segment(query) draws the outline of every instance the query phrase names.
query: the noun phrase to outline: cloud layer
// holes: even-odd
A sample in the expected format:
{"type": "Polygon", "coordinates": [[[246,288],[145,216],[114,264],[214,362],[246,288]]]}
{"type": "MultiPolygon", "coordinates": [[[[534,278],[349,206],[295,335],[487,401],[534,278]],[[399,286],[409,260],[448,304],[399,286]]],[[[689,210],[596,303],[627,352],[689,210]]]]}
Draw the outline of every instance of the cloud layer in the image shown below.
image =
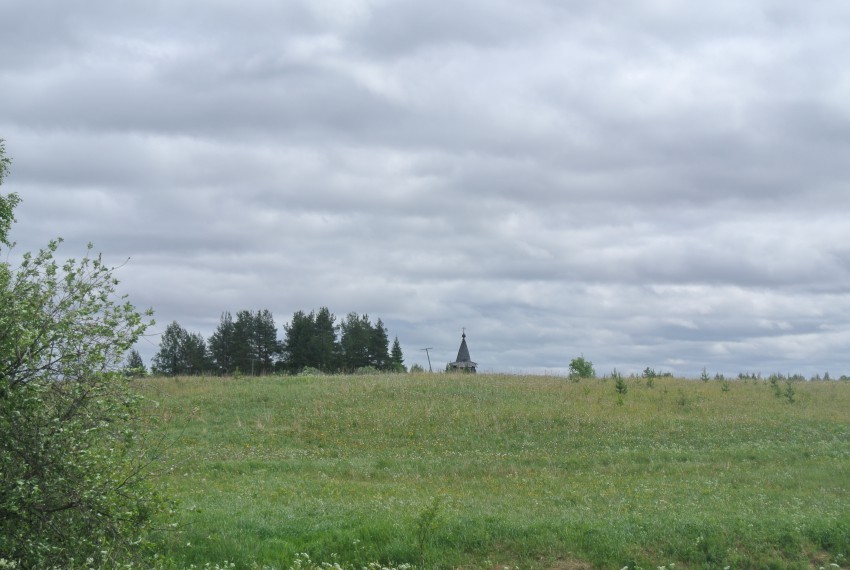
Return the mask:
{"type": "MultiPolygon", "coordinates": [[[[455,2],[450,8],[420,1],[364,0],[201,2],[11,1],[0,6],[0,135],[15,163],[3,189],[23,196],[13,237],[24,251],[62,234],[72,257],[90,240],[116,265],[132,258],[117,274],[136,305],[154,307],[161,328],[172,319],[208,337],[223,310],[269,308],[282,326],[295,310],[327,306],[339,316],[351,310],[381,318],[401,342],[409,363],[427,363],[422,348],[433,345],[432,362],[452,361],[464,326],[472,356],[486,371],[562,371],[581,353],[600,371],[638,372],[647,366],[693,376],[707,370],[850,374],[850,160],[850,75],[842,56],[850,50],[850,8],[843,3],[718,2],[703,7],[648,0],[605,7],[593,2],[455,2]]],[[[154,336],[141,352],[151,355],[158,340],[154,336]]]]}

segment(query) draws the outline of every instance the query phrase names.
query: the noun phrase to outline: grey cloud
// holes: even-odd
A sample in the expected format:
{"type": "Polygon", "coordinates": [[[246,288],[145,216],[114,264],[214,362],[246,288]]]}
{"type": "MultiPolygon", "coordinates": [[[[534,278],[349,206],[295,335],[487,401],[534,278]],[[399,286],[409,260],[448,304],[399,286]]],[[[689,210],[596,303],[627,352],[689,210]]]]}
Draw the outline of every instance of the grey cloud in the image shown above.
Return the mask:
{"type": "Polygon", "coordinates": [[[50,81],[32,81],[29,86],[32,92],[17,99],[8,98],[5,102],[18,125],[26,122],[42,129],[50,125],[65,129],[94,129],[106,131],[169,132],[202,136],[221,129],[233,136],[277,129],[293,130],[309,137],[316,129],[346,137],[346,133],[362,129],[367,126],[392,120],[393,108],[344,77],[314,69],[291,69],[286,78],[271,85],[250,86],[236,83],[210,91],[200,86],[181,88],[177,85],[151,81],[146,78],[129,77],[109,70],[98,70],[85,77],[74,76],[50,81]],[[55,91],[63,92],[62,101],[49,105],[55,91]]]}
{"type": "Polygon", "coordinates": [[[545,5],[536,2],[516,3],[507,1],[485,2],[478,0],[467,0],[453,3],[451,7],[412,1],[377,3],[360,25],[348,37],[376,58],[399,58],[440,45],[469,45],[481,48],[493,48],[532,35],[551,12],[545,5]]]}
{"type": "Polygon", "coordinates": [[[848,8],[830,1],[813,8],[795,4],[723,2],[702,6],[631,2],[609,7],[591,2],[462,2],[446,7],[417,2],[257,2],[244,3],[14,2],[3,5],[0,30],[8,56],[0,60],[0,134],[15,162],[3,189],[23,196],[13,239],[30,250],[57,234],[69,238],[63,250],[75,256],[90,239],[120,269],[121,281],[136,304],[156,307],[161,328],[173,319],[208,336],[223,310],[270,308],[281,326],[295,310],[328,306],[339,315],[351,310],[383,318],[412,362],[426,363],[420,348],[432,345],[438,369],[455,355],[461,327],[467,327],[472,357],[488,370],[564,371],[571,358],[583,353],[602,371],[668,367],[678,373],[760,371],[847,372],[848,262],[847,71],[838,54],[846,52],[848,8]]]}

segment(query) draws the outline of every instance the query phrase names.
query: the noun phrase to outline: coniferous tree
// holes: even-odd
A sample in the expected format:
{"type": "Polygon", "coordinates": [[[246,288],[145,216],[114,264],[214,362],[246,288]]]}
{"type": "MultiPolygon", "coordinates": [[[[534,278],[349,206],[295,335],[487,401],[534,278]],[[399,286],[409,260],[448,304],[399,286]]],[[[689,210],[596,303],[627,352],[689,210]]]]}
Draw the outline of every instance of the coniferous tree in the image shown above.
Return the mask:
{"type": "Polygon", "coordinates": [[[230,312],[224,312],[221,316],[219,325],[210,337],[208,343],[208,348],[211,360],[218,372],[224,374],[232,374],[235,368],[235,326],[230,312]]]}
{"type": "Polygon", "coordinates": [[[275,363],[282,350],[281,344],[277,338],[277,331],[272,314],[269,310],[256,311],[253,317],[253,330],[256,359],[259,367],[257,371],[258,374],[266,374],[272,372],[275,363]]]}
{"type": "Polygon", "coordinates": [[[185,358],[187,365],[186,374],[195,375],[206,373],[211,369],[211,363],[209,358],[205,341],[200,333],[189,333],[186,338],[184,348],[185,354],[185,358]]]}
{"type": "Polygon", "coordinates": [[[294,313],[291,322],[284,326],[285,334],[283,345],[284,364],[287,370],[293,373],[298,373],[306,367],[315,365],[315,360],[312,354],[311,341],[314,335],[315,321],[313,313],[309,315],[299,310],[294,313]]]}
{"type": "Polygon", "coordinates": [[[285,335],[282,348],[284,363],[287,370],[294,373],[300,372],[306,367],[312,367],[327,372],[336,371],[339,366],[339,344],[337,340],[337,331],[336,318],[327,307],[321,307],[318,313],[312,311],[309,315],[301,311],[295,312],[290,323],[285,326],[285,335]]]}
{"type": "Polygon", "coordinates": [[[314,326],[313,335],[311,339],[311,355],[314,359],[311,365],[325,372],[337,370],[339,357],[339,347],[336,336],[337,332],[336,317],[331,313],[327,307],[321,307],[314,319],[314,326]]]}
{"type": "Polygon", "coordinates": [[[407,370],[404,364],[403,355],[397,335],[394,339],[390,355],[390,369],[399,372],[406,372],[407,370]]]}
{"type": "Polygon", "coordinates": [[[351,312],[340,324],[340,338],[341,364],[344,370],[353,371],[362,367],[373,365],[370,356],[370,349],[372,338],[372,326],[366,314],[361,317],[355,312],[351,312]]]}
{"type": "Polygon", "coordinates": [[[243,372],[257,375],[272,372],[278,356],[281,354],[282,346],[277,339],[277,332],[272,313],[267,310],[259,310],[255,312],[248,310],[240,310],[237,314],[233,327],[233,366],[243,372]]]}
{"type": "Polygon", "coordinates": [[[369,353],[370,365],[381,370],[387,370],[390,366],[389,343],[387,331],[380,317],[372,328],[371,326],[369,345],[369,353]]]}
{"type": "Polygon", "coordinates": [[[136,349],[131,349],[127,357],[124,369],[126,375],[136,377],[145,376],[147,372],[142,357],[136,349]]]}
{"type": "Polygon", "coordinates": [[[237,312],[234,327],[233,360],[234,370],[238,370],[246,374],[254,374],[256,366],[256,350],[253,332],[253,316],[249,310],[241,310],[237,312]]]}
{"type": "Polygon", "coordinates": [[[289,323],[284,325],[284,337],[282,342],[277,341],[271,314],[266,310],[255,314],[240,310],[234,323],[236,343],[241,347],[237,350],[240,369],[249,372],[261,373],[270,369],[269,355],[278,356],[284,369],[291,373],[298,373],[308,367],[330,372],[342,370],[352,371],[369,366],[384,370],[405,370],[400,345],[395,347],[394,357],[390,355],[387,329],[379,318],[374,326],[367,315],[360,316],[355,312],[350,313],[337,325],[336,316],[324,305],[318,312],[312,311],[308,314],[301,310],[295,311],[289,323]]]}
{"type": "Polygon", "coordinates": [[[181,374],[185,374],[189,367],[186,356],[185,347],[188,341],[188,332],[174,320],[172,323],[167,326],[161,338],[159,349],[153,358],[151,366],[155,374],[161,374],[171,376],[181,374]]]}
{"type": "Polygon", "coordinates": [[[189,333],[175,321],[166,327],[161,339],[159,350],[152,360],[152,370],[156,373],[170,376],[185,374],[200,374],[209,370],[209,361],[207,354],[205,341],[199,333],[189,333]]]}

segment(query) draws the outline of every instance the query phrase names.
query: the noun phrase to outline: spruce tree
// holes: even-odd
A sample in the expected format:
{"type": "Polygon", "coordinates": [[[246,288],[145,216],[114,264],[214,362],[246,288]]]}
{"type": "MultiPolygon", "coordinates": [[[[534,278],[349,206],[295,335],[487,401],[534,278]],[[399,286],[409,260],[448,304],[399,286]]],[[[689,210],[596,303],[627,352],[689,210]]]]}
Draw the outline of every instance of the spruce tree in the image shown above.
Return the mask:
{"type": "Polygon", "coordinates": [[[404,362],[403,355],[397,335],[394,339],[390,355],[390,369],[391,369],[397,372],[407,372],[404,362]]]}
{"type": "Polygon", "coordinates": [[[131,349],[127,357],[124,369],[125,374],[132,377],[138,377],[146,375],[147,372],[142,357],[136,349],[131,349]]]}
{"type": "Polygon", "coordinates": [[[389,343],[387,331],[380,317],[370,331],[369,352],[370,364],[375,367],[381,370],[387,370],[390,366],[389,343]]]}

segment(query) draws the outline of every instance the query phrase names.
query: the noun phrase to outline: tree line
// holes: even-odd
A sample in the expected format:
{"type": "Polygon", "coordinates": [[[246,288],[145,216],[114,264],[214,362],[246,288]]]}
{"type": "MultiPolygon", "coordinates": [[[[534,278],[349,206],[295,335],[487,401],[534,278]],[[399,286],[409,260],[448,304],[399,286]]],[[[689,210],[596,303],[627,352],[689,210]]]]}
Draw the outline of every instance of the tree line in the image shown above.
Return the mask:
{"type": "MultiPolygon", "coordinates": [[[[306,369],[315,369],[326,373],[349,372],[365,369],[384,371],[406,372],[402,351],[397,336],[390,347],[388,332],[380,318],[373,324],[366,313],[362,316],[353,311],[337,323],[336,316],[323,306],[316,312],[295,311],[289,323],[284,326],[284,339],[280,341],[272,313],[267,310],[240,310],[234,318],[230,312],[224,312],[216,329],[206,341],[200,333],[191,333],[175,321],[167,326],[161,338],[159,348],[151,363],[152,373],[164,375],[229,374],[262,375],[277,372],[299,373],[306,369]]],[[[136,351],[131,351],[127,363],[129,369],[144,369],[143,362],[136,351]]]]}

